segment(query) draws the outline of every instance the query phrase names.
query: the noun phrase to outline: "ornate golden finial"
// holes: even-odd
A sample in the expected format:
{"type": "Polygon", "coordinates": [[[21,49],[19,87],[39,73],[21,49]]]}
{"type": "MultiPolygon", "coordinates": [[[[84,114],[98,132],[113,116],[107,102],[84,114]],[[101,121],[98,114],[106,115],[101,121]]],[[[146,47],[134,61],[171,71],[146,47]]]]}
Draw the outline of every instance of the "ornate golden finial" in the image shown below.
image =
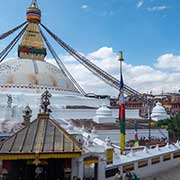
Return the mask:
{"type": "Polygon", "coordinates": [[[32,164],[35,164],[33,165],[37,166],[42,163],[41,162],[39,159],[40,157],[39,156],[39,152],[35,152],[35,159],[32,164]]]}
{"type": "Polygon", "coordinates": [[[46,90],[41,96],[41,109],[42,109],[44,113],[48,113],[52,111],[49,109],[50,101],[51,96],[52,96],[48,90],[46,90]]]}
{"type": "Polygon", "coordinates": [[[123,56],[123,52],[121,51],[119,52],[119,56],[118,60],[120,61],[124,61],[123,56]]]}

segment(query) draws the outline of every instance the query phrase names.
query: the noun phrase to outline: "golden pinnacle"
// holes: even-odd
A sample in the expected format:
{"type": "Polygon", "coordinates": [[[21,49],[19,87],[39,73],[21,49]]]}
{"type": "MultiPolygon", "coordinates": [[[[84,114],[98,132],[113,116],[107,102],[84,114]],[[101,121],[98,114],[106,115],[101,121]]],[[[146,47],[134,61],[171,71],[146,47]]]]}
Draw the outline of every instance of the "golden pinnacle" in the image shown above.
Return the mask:
{"type": "Polygon", "coordinates": [[[119,56],[118,60],[120,61],[124,61],[123,56],[123,52],[121,51],[119,52],[119,56]]]}

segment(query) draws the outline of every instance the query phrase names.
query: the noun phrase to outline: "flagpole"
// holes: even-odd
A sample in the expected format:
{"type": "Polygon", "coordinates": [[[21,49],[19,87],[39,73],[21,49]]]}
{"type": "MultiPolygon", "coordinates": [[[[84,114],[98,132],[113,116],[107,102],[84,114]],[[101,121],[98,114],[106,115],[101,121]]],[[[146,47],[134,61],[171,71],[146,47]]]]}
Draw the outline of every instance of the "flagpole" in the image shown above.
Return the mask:
{"type": "Polygon", "coordinates": [[[119,54],[119,59],[118,59],[120,62],[120,86],[119,101],[119,115],[120,131],[120,139],[119,137],[120,145],[120,153],[123,154],[124,154],[125,146],[125,109],[124,94],[124,85],[123,81],[122,68],[122,62],[124,61],[123,57],[123,53],[121,50],[119,54]]]}
{"type": "Polygon", "coordinates": [[[134,128],[134,146],[137,147],[139,146],[138,134],[137,121],[135,121],[134,128]]]}

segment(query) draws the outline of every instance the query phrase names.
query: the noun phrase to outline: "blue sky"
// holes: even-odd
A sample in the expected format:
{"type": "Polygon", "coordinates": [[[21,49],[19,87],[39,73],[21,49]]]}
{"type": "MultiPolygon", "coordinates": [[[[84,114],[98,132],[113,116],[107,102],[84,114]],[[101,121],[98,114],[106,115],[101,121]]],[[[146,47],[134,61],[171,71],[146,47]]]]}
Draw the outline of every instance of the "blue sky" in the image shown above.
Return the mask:
{"type": "MultiPolygon", "coordinates": [[[[42,11],[42,22],[50,28],[66,42],[79,51],[88,54],[98,50],[103,47],[113,48],[113,53],[117,53],[119,50],[123,50],[125,55],[126,63],[136,66],[146,65],[150,67],[157,63],[158,58],[166,54],[171,54],[179,59],[180,43],[180,38],[179,34],[180,30],[180,1],[176,0],[59,0],[47,1],[39,0],[38,2],[39,6],[42,11]]],[[[25,9],[30,5],[30,0],[7,0],[0,4],[0,23],[2,24],[0,27],[0,32],[3,32],[14,26],[19,24],[25,20],[25,9]]],[[[59,54],[63,54],[63,51],[55,43],[54,46],[59,54]]],[[[4,41],[0,43],[0,48],[5,45],[7,41],[4,41]]],[[[167,71],[172,71],[173,69],[166,68],[167,71]]],[[[163,68],[161,66],[155,68],[163,68]]]]}
{"type": "MultiPolygon", "coordinates": [[[[39,0],[38,5],[42,9],[43,17],[43,23],[48,26],[61,37],[79,51],[86,53],[93,51],[103,46],[112,47],[117,52],[122,49],[124,52],[126,57],[126,61],[133,64],[151,64],[156,58],[162,54],[171,52],[177,54],[179,51],[180,36],[178,35],[180,31],[180,15],[178,11],[180,11],[180,1],[176,0],[145,0],[141,7],[137,8],[139,3],[144,1],[132,0],[61,0],[45,1],[39,0]],[[151,11],[147,9],[156,7],[167,7],[163,9],[155,9],[151,11]]],[[[30,4],[28,0],[5,0],[0,8],[1,21],[3,25],[0,29],[3,32],[11,27],[24,21],[24,15],[26,7],[30,4]]]]}

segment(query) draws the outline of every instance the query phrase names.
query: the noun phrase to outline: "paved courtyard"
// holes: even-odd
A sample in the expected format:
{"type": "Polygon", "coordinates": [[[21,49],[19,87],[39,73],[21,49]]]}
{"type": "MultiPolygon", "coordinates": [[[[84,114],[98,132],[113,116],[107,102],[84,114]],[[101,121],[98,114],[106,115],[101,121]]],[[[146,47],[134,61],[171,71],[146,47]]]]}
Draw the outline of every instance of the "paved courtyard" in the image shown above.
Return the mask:
{"type": "Polygon", "coordinates": [[[156,174],[153,175],[153,176],[142,179],[145,180],[180,180],[180,165],[176,167],[168,170],[168,171],[163,172],[156,174]]]}

